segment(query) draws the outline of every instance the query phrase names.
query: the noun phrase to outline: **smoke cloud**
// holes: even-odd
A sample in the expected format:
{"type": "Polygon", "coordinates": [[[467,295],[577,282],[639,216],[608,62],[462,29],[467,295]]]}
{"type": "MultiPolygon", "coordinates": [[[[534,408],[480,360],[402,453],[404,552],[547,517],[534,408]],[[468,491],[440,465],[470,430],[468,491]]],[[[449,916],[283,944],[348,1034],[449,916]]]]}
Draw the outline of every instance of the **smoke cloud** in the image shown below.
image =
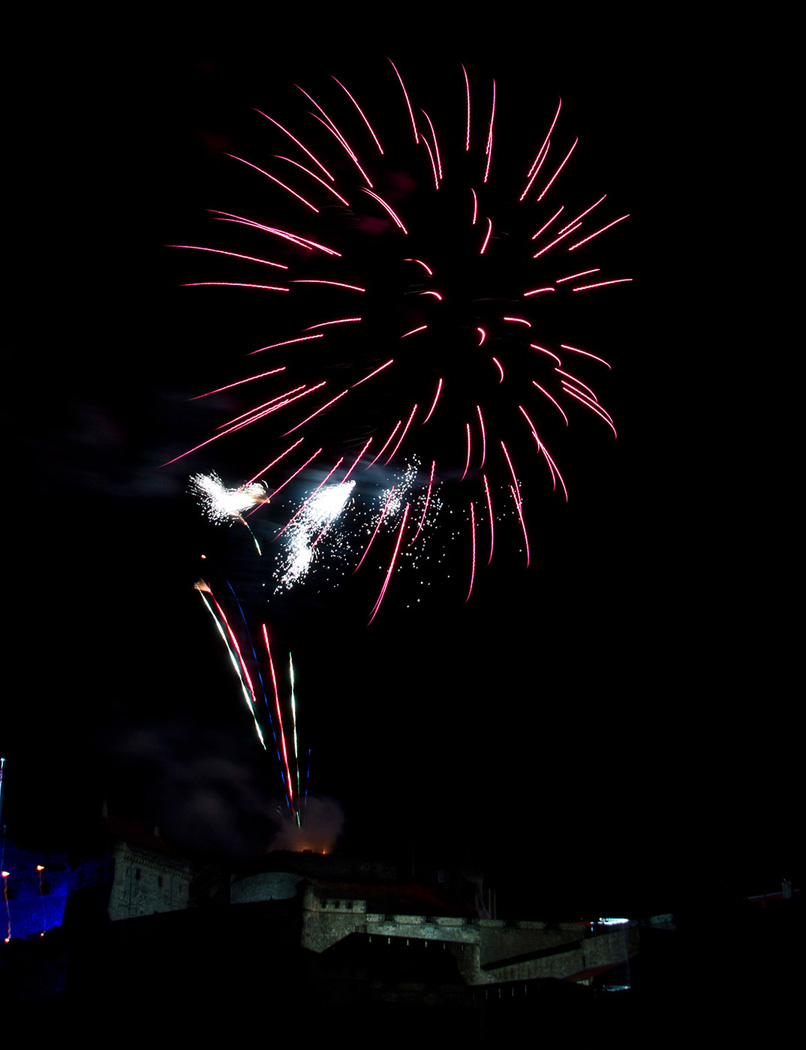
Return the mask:
{"type": "Polygon", "coordinates": [[[345,817],[341,806],[336,800],[326,797],[318,798],[309,796],[304,812],[302,827],[288,819],[283,819],[271,841],[269,850],[288,850],[293,851],[310,850],[314,852],[329,853],[334,850],[343,829],[345,817]]]}

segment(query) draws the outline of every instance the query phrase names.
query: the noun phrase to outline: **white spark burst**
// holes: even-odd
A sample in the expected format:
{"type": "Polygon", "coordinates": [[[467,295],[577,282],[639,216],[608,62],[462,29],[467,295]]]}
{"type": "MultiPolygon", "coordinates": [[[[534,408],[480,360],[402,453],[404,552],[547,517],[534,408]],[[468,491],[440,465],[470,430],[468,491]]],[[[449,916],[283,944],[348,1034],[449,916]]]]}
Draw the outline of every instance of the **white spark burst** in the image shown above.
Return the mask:
{"type": "Polygon", "coordinates": [[[265,487],[260,481],[236,488],[227,488],[216,473],[196,474],[190,477],[189,491],[195,496],[207,518],[218,525],[241,517],[243,513],[254,508],[259,503],[267,502],[265,487]]]}
{"type": "Polygon", "coordinates": [[[324,486],[305,502],[284,532],[285,546],[284,556],[278,566],[278,590],[288,589],[307,575],[313,563],[320,543],[319,552],[330,551],[343,540],[340,529],[333,528],[337,518],[341,515],[351,496],[355,485],[354,481],[324,486]],[[327,541],[322,540],[327,535],[327,541]]]}

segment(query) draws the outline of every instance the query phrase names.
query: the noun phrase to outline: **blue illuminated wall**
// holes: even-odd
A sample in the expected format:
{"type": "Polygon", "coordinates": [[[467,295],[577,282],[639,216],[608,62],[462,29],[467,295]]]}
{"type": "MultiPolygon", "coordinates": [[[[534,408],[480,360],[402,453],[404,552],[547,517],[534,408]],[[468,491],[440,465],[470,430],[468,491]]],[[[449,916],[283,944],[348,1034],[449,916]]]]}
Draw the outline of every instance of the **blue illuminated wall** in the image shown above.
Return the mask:
{"type": "Polygon", "coordinates": [[[91,860],[72,865],[68,863],[66,855],[23,850],[14,843],[6,840],[3,851],[2,869],[9,874],[3,878],[3,897],[0,915],[0,939],[25,939],[38,936],[62,924],[68,898],[80,888],[108,880],[108,860],[91,860]],[[39,864],[44,870],[36,870],[39,864]]]}

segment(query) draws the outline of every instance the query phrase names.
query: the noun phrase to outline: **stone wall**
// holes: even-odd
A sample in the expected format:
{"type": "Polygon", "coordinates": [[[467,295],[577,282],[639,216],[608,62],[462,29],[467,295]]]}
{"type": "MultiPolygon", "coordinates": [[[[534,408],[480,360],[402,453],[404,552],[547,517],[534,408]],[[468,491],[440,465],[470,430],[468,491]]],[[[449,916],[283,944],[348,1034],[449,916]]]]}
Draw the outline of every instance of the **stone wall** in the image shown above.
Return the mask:
{"type": "Polygon", "coordinates": [[[294,873],[282,872],[265,872],[249,876],[233,878],[230,885],[230,902],[234,904],[264,901],[293,899],[296,895],[296,889],[303,876],[294,873]]]}
{"type": "Polygon", "coordinates": [[[188,906],[192,871],[189,865],[124,844],[117,845],[113,850],[114,876],[108,911],[112,921],[184,909],[188,906]]]}
{"type": "Polygon", "coordinates": [[[303,901],[303,946],[319,954],[353,933],[379,939],[448,943],[462,977],[468,985],[488,985],[546,978],[569,979],[616,965],[637,954],[639,930],[631,924],[594,933],[581,923],[506,922],[501,920],[397,914],[380,914],[367,911],[367,901],[318,895],[316,887],[308,886],[303,901]]]}

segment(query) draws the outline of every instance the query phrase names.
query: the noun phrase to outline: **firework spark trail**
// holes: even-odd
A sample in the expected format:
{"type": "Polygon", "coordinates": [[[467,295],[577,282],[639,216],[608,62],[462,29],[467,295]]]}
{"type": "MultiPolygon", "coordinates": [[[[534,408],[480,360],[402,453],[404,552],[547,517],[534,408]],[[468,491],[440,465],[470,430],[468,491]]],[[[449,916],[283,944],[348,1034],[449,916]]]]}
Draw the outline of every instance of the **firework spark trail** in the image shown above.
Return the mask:
{"type": "Polygon", "coordinates": [[[370,437],[360,451],[347,471],[341,483],[345,483],[356,468],[359,463],[371,444],[373,439],[370,437]]]}
{"type": "Polygon", "coordinates": [[[416,532],[411,542],[414,543],[417,539],[421,531],[427,515],[434,479],[435,461],[432,461],[430,476],[425,498],[422,515],[416,532]]]}
{"type": "Polygon", "coordinates": [[[221,249],[192,245],[167,245],[170,247],[206,252],[233,257],[248,261],[281,269],[288,270],[288,265],[275,262],[258,257],[245,255],[240,253],[225,251],[221,249]]]}
{"type": "MultiPolygon", "coordinates": [[[[252,655],[261,690],[263,696],[276,753],[282,776],[282,763],[281,748],[277,734],[277,730],[260,668],[260,663],[245,613],[235,591],[230,582],[226,580],[230,593],[238,608],[252,655]]],[[[282,735],[282,726],[279,727],[282,735]]]]}
{"type": "Polygon", "coordinates": [[[494,516],[490,491],[488,481],[486,475],[483,475],[483,480],[488,510],[488,517],[490,529],[490,547],[489,551],[488,564],[490,564],[492,560],[494,549],[494,516]]]}
{"type": "Polygon", "coordinates": [[[423,423],[424,424],[428,422],[432,415],[435,409],[441,393],[443,385],[443,379],[439,378],[431,407],[423,423]]]}
{"type": "Polygon", "coordinates": [[[367,471],[373,467],[381,457],[391,443],[402,424],[402,419],[399,419],[393,428],[386,441],[374,458],[364,469],[367,471]]]}
{"type": "Polygon", "coordinates": [[[415,404],[405,425],[398,441],[384,464],[388,466],[400,447],[410,426],[419,405],[415,404]]]}
{"type": "Polygon", "coordinates": [[[410,504],[406,503],[404,512],[400,527],[394,552],[390,561],[386,577],[382,588],[371,615],[369,622],[370,624],[374,620],[379,610],[389,584],[390,579],[393,572],[398,555],[402,538],[408,517],[410,504]]]}
{"type": "MultiPolygon", "coordinates": [[[[263,730],[258,717],[258,704],[255,677],[259,683],[274,742],[288,810],[297,827],[302,826],[302,765],[300,757],[297,719],[296,674],[292,658],[289,652],[290,707],[293,756],[286,736],[278,680],[266,623],[261,623],[260,630],[264,643],[274,699],[274,714],[265,688],[258,655],[244,610],[230,582],[226,582],[243,624],[244,642],[239,641],[238,634],[222,605],[215,596],[209,583],[201,579],[195,585],[215,625],[238,677],[242,694],[252,716],[258,739],[264,750],[268,750],[263,730]],[[245,655],[246,650],[251,651],[252,673],[245,655]]],[[[306,795],[310,774],[309,764],[305,782],[306,795]]]]}
{"type": "Polygon", "coordinates": [[[279,462],[295,448],[304,441],[304,437],[300,437],[288,448],[268,464],[259,470],[246,484],[250,485],[259,479],[262,475],[266,473],[279,462]]]}
{"type": "Polygon", "coordinates": [[[377,535],[385,516],[395,490],[395,486],[392,486],[389,491],[383,509],[373,532],[361,558],[358,563],[354,571],[358,571],[367,555],[377,535]]]}
{"type": "Polygon", "coordinates": [[[465,601],[469,601],[473,588],[475,576],[476,560],[476,525],[474,505],[472,501],[470,503],[470,521],[471,543],[471,567],[469,587],[465,601]]]}
{"type": "Polygon", "coordinates": [[[240,680],[243,695],[254,721],[256,731],[261,744],[266,750],[266,743],[256,714],[257,700],[253,684],[241,652],[237,638],[228,621],[225,613],[215,598],[209,585],[203,581],[199,581],[195,586],[215,622],[221,636],[225,643],[232,663],[240,680]],[[206,594],[210,595],[215,611],[207,598],[206,594]]]}
{"type": "Polygon", "coordinates": [[[223,392],[232,389],[237,386],[273,375],[286,370],[285,365],[284,366],[251,376],[241,380],[236,381],[214,389],[190,399],[193,400],[199,400],[210,395],[223,392]]]}
{"type": "Polygon", "coordinates": [[[464,480],[470,467],[471,447],[471,435],[470,424],[466,423],[466,447],[467,451],[464,469],[460,480],[464,480]]]}
{"type": "MultiPolygon", "coordinates": [[[[234,257],[240,265],[284,267],[284,287],[209,279],[189,283],[330,297],[324,310],[311,316],[312,299],[303,323],[292,311],[294,331],[279,331],[255,352],[276,351],[286,357],[276,367],[218,387],[210,393],[242,391],[246,383],[276,383],[275,374],[291,377],[267,399],[220,425],[218,433],[170,462],[196,451],[223,436],[271,422],[281,412],[280,436],[319,432],[318,450],[268,490],[273,498],[324,452],[326,481],[343,461],[351,463],[344,478],[382,463],[392,471],[406,453],[432,463],[421,517],[406,545],[406,558],[422,532],[435,480],[455,478],[482,491],[461,504],[471,519],[473,546],[472,592],[480,508],[486,506],[490,534],[489,561],[494,551],[495,517],[490,480],[503,469],[487,450],[492,439],[503,449],[506,481],[530,559],[524,509],[522,449],[546,460],[554,489],[566,484],[528,412],[544,409],[549,437],[587,410],[616,432],[613,420],[591,387],[564,368],[565,355],[611,366],[595,352],[538,335],[544,345],[529,340],[523,329],[539,328],[543,303],[631,282],[632,278],[609,274],[598,265],[558,266],[566,252],[587,251],[629,216],[604,216],[605,193],[594,200],[557,200],[581,149],[560,127],[561,99],[553,110],[540,143],[523,168],[508,164],[498,111],[506,100],[492,79],[481,107],[472,105],[470,76],[462,65],[463,103],[454,112],[416,105],[402,69],[390,60],[393,96],[389,106],[376,101],[376,111],[385,112],[401,159],[407,150],[412,160],[387,161],[375,117],[344,82],[334,77],[335,108],[296,85],[312,105],[313,127],[305,133],[257,109],[272,136],[281,135],[291,156],[273,155],[283,165],[282,178],[246,157],[228,154],[287,202],[288,219],[281,228],[243,214],[210,209],[216,220],[246,231],[245,236],[270,238],[282,263],[261,254],[182,244],[200,264],[234,257]],[[453,289],[452,259],[467,265],[468,253],[485,279],[492,266],[512,281],[511,289],[465,299],[453,289]],[[331,307],[337,296],[358,294],[368,306],[359,317],[331,307]],[[397,251],[401,279],[380,267],[380,234],[391,259],[397,251]],[[406,352],[383,362],[383,347],[403,338],[406,352]],[[467,232],[441,224],[455,205],[467,232]],[[460,352],[471,332],[477,333],[476,355],[460,352]],[[535,446],[519,434],[525,417],[535,446]],[[422,389],[412,398],[408,386],[416,380],[422,389]],[[462,402],[464,388],[472,390],[469,407],[462,402]],[[505,307],[519,299],[516,317],[505,307]],[[326,390],[319,405],[308,397],[326,390]]],[[[381,533],[392,553],[370,622],[376,616],[400,558],[406,520],[415,514],[413,497],[393,509],[392,487],[357,566],[361,566],[381,533]]],[[[253,476],[260,478],[297,446],[296,442],[253,476]]],[[[319,522],[314,546],[331,524],[319,522]]],[[[298,506],[285,528],[301,514],[298,506]]]]}
{"type": "Polygon", "coordinates": [[[479,470],[483,469],[486,461],[486,431],[482,411],[480,406],[476,404],[476,407],[479,423],[481,439],[481,458],[478,467],[479,470]]]}
{"type": "Polygon", "coordinates": [[[317,451],[310,456],[304,463],[278,486],[272,491],[272,496],[276,497],[279,492],[288,485],[307,467],[314,461],[323,450],[321,446],[317,451]]]}
{"type": "Polygon", "coordinates": [[[316,386],[306,389],[306,384],[299,385],[278,395],[267,401],[244,412],[225,423],[219,426],[228,427],[226,434],[239,429],[266,417],[302,397],[307,396],[326,384],[325,380],[316,386]]]}
{"type": "Polygon", "coordinates": [[[368,176],[359,162],[358,158],[343,135],[332,120],[318,103],[305,91],[297,85],[298,89],[308,98],[324,117],[324,121],[320,118],[313,114],[316,119],[320,120],[341,145],[366,182],[371,187],[372,183],[368,176]]]}
{"type": "MultiPolygon", "coordinates": [[[[301,796],[300,781],[300,771],[298,741],[297,726],[296,707],[295,684],[293,659],[289,652],[289,669],[291,688],[291,703],[294,755],[296,771],[297,799],[301,796]]],[[[300,820],[300,815],[297,809],[296,818],[299,825],[300,820]]]]}
{"type": "Polygon", "coordinates": [[[283,760],[285,769],[285,779],[289,808],[294,812],[293,783],[288,760],[288,751],[283,724],[276,673],[271,651],[267,627],[264,622],[261,627],[268,658],[275,698],[277,719],[282,747],[283,760]]]}
{"type": "Polygon", "coordinates": [[[356,109],[362,118],[376,144],[380,155],[384,152],[380,142],[372,126],[350,91],[334,76],[333,78],[345,92],[353,103],[356,109]]]}

